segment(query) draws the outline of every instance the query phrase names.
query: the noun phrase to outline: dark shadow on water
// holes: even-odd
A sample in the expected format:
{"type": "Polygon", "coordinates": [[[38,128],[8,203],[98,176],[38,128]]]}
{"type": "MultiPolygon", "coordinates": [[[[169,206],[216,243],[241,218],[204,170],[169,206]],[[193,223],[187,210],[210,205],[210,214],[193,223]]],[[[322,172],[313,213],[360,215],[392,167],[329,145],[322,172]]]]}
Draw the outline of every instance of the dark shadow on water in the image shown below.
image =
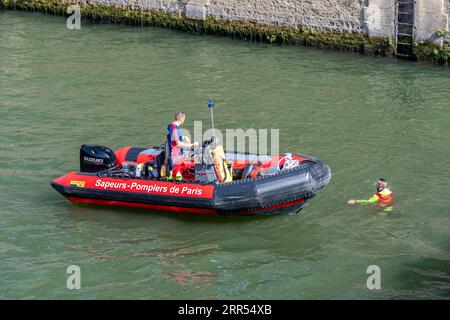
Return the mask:
{"type": "Polygon", "coordinates": [[[392,285],[391,289],[395,289],[397,299],[450,299],[450,293],[449,282],[450,278],[449,274],[450,270],[448,261],[446,257],[438,258],[440,257],[428,257],[414,258],[412,259],[407,257],[405,262],[398,266],[399,270],[393,274],[392,278],[395,282],[395,285],[392,285]]]}

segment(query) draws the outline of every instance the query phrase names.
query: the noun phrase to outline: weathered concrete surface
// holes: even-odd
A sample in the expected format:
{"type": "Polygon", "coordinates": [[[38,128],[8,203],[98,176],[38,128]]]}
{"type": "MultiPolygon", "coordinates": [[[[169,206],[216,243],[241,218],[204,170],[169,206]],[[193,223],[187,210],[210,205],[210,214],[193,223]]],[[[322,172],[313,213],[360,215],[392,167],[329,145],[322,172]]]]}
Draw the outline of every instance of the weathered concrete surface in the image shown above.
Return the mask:
{"type": "Polygon", "coordinates": [[[186,18],[191,19],[195,19],[204,20],[206,19],[207,7],[209,4],[209,0],[191,0],[191,1],[186,2],[185,13],[186,18]]]}
{"type": "MultiPolygon", "coordinates": [[[[365,0],[82,0],[78,2],[97,4],[145,9],[156,9],[168,12],[177,12],[185,14],[187,12],[195,18],[201,18],[208,14],[218,19],[252,21],[264,24],[273,24],[293,26],[301,25],[322,28],[359,32],[365,32],[364,13],[365,0]]],[[[76,0],[66,0],[70,2],[77,2],[76,0]]]]}
{"type": "Polygon", "coordinates": [[[108,6],[125,7],[129,7],[137,9],[150,10],[160,10],[168,13],[179,12],[185,12],[186,0],[60,0],[64,2],[86,4],[95,4],[108,6]]]}
{"type": "Polygon", "coordinates": [[[252,21],[267,24],[276,24],[292,26],[302,25],[320,28],[335,29],[358,32],[364,32],[365,28],[363,16],[364,0],[268,0],[264,1],[258,0],[210,0],[210,5],[207,10],[213,16],[224,19],[252,21]]]}
{"type": "MultiPolygon", "coordinates": [[[[190,19],[205,19],[208,14],[218,19],[249,21],[265,24],[270,24],[290,26],[306,26],[324,29],[331,29],[369,34],[373,36],[395,36],[397,7],[397,0],[78,0],[63,0],[61,1],[78,2],[144,9],[157,9],[166,12],[175,12],[183,15],[190,19]]],[[[448,17],[450,13],[450,0],[416,0],[415,17],[416,28],[415,33],[416,39],[438,41],[442,40],[434,33],[440,29],[448,29],[448,17]]]]}
{"type": "Polygon", "coordinates": [[[395,34],[396,4],[396,0],[367,0],[367,7],[364,8],[364,19],[367,29],[367,33],[371,36],[392,36],[395,34]]]}
{"type": "Polygon", "coordinates": [[[446,0],[444,4],[447,14],[450,16],[450,0],[446,0]]]}
{"type": "Polygon", "coordinates": [[[437,36],[436,33],[437,30],[446,29],[448,30],[448,7],[449,1],[435,0],[416,0],[415,15],[415,38],[421,40],[428,40],[437,42],[441,42],[443,39],[437,36]]]}

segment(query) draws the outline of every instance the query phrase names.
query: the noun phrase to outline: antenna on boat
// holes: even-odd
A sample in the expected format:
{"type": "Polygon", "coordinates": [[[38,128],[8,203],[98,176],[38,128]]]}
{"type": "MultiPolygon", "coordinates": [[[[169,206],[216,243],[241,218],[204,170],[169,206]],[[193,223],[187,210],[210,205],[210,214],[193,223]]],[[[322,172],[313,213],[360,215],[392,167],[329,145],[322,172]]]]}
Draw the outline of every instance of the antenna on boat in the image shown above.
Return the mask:
{"type": "Polygon", "coordinates": [[[215,136],[215,132],[214,119],[213,109],[215,105],[215,104],[210,97],[208,104],[209,109],[210,108],[211,113],[212,129],[213,133],[212,134],[213,138],[215,136]]]}

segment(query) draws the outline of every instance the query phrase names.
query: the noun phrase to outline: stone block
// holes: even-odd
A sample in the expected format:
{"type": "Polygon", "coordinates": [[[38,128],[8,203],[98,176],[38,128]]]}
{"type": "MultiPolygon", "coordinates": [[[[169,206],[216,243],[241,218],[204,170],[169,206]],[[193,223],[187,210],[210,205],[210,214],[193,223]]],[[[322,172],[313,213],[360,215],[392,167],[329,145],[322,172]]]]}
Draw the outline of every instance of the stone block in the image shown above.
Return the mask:
{"type": "Polygon", "coordinates": [[[186,5],[185,14],[186,18],[188,19],[205,20],[206,18],[206,7],[203,5],[194,5],[188,4],[186,5]]]}
{"type": "Polygon", "coordinates": [[[442,42],[443,39],[437,36],[436,33],[437,30],[445,29],[448,30],[448,16],[444,1],[442,0],[417,0],[415,10],[415,36],[416,40],[425,40],[437,42],[442,42]]]}

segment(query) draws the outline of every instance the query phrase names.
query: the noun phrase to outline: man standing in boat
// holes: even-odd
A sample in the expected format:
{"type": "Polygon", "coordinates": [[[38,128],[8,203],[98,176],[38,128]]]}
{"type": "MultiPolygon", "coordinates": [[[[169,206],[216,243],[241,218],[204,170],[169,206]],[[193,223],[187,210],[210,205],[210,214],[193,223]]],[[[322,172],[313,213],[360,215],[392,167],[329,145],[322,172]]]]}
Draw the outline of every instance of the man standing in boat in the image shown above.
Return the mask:
{"type": "Polygon", "coordinates": [[[166,166],[169,160],[172,168],[169,178],[174,178],[178,180],[182,180],[182,171],[184,153],[184,149],[190,149],[198,146],[198,142],[190,143],[187,139],[183,141],[183,137],[180,128],[180,126],[184,124],[185,120],[185,114],[182,112],[177,112],[175,115],[175,120],[167,126],[168,135],[167,133],[167,143],[166,148],[168,152],[168,159],[166,156],[166,166]]]}
{"type": "Polygon", "coordinates": [[[393,207],[393,193],[388,188],[388,183],[385,179],[381,178],[376,182],[376,186],[377,192],[370,199],[366,200],[358,200],[350,199],[347,203],[351,205],[356,204],[369,204],[376,203],[378,207],[382,209],[383,211],[388,212],[392,211],[393,207]]]}

